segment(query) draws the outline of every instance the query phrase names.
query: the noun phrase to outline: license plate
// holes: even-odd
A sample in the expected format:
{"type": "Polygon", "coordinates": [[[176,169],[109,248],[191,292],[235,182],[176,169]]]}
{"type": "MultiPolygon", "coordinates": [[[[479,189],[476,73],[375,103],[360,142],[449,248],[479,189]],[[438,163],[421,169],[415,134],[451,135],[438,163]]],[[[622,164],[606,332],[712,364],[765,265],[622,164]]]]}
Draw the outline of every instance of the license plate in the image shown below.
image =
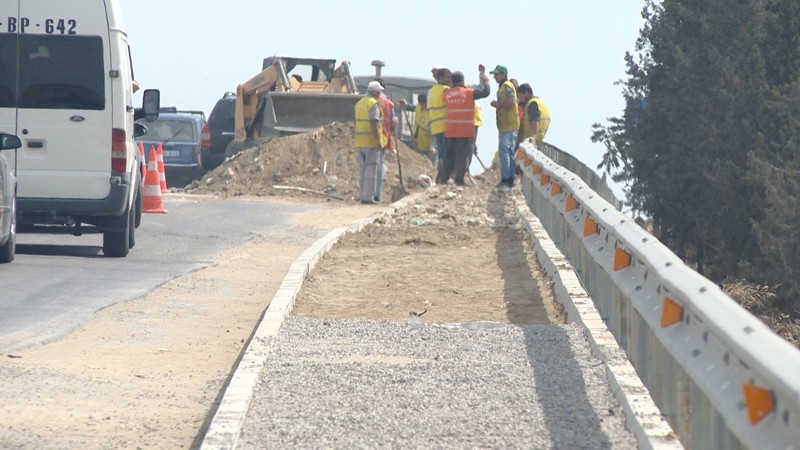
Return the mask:
{"type": "Polygon", "coordinates": [[[178,157],[180,156],[180,152],[177,150],[164,150],[163,153],[165,157],[178,157]]]}

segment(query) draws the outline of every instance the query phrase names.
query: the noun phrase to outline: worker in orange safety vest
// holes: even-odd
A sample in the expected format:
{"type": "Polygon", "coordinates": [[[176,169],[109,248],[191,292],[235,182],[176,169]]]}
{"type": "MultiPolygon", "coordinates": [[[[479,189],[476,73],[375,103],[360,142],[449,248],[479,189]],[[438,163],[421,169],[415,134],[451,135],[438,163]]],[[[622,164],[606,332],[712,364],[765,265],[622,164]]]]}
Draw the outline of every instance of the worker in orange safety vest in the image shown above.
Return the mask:
{"type": "Polygon", "coordinates": [[[469,156],[473,152],[476,133],[475,120],[475,100],[487,97],[490,91],[488,78],[485,74],[485,69],[481,64],[479,68],[480,84],[474,88],[465,86],[463,73],[457,71],[452,73],[451,78],[452,86],[444,91],[443,98],[445,105],[445,146],[443,156],[444,160],[437,175],[437,183],[446,185],[452,172],[455,184],[463,187],[469,156]]]}

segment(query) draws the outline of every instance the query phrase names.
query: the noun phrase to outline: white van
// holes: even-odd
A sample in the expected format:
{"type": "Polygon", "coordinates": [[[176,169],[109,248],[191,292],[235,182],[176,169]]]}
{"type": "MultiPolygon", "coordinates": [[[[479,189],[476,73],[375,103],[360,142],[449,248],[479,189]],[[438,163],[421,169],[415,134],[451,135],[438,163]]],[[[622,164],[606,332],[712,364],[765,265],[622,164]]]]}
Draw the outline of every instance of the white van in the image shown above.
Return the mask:
{"type": "Polygon", "coordinates": [[[103,234],[103,251],[106,256],[124,257],[135,244],[134,230],[140,222],[142,178],[139,153],[133,140],[135,130],[134,119],[141,117],[153,120],[158,117],[159,91],[150,89],[144,92],[142,109],[133,107],[133,72],[127,37],[122,27],[118,0],[1,0],[0,5],[0,131],[19,136],[23,144],[13,159],[17,180],[17,222],[20,228],[32,225],[61,225],[77,236],[85,232],[84,225],[92,225],[103,234]]]}

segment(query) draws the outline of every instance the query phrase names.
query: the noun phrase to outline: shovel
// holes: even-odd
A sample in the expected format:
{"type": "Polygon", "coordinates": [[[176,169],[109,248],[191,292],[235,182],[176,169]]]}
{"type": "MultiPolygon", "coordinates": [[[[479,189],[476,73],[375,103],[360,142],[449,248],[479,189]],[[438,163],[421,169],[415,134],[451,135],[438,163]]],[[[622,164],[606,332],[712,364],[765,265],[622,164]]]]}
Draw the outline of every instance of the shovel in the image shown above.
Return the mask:
{"type": "Polygon", "coordinates": [[[401,162],[399,154],[399,148],[397,144],[398,141],[396,129],[395,131],[394,136],[394,148],[397,159],[399,175],[399,186],[396,187],[392,194],[391,199],[393,203],[405,197],[408,193],[405,188],[404,183],[401,162]]]}
{"type": "Polygon", "coordinates": [[[482,167],[483,167],[484,171],[487,171],[488,173],[488,169],[487,168],[481,159],[476,152],[474,155],[477,159],[482,167]]]}

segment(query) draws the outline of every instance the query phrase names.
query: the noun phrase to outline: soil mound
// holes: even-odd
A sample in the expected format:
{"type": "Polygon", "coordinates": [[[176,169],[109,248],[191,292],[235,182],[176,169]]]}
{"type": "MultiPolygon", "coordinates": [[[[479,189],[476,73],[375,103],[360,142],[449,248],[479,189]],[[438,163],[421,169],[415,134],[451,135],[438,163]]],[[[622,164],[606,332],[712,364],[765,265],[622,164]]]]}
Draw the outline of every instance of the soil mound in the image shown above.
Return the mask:
{"type": "MultiPolygon", "coordinates": [[[[358,168],[357,151],[354,145],[354,123],[334,123],[312,131],[256,143],[227,159],[218,167],[186,187],[186,192],[226,197],[237,196],[279,196],[328,198],[351,202],[358,201],[358,168]]],[[[423,181],[426,177],[435,178],[435,168],[430,159],[400,141],[397,146],[405,188],[410,193],[424,189],[428,185],[423,181]]],[[[398,155],[387,150],[382,197],[383,202],[391,201],[393,192],[399,187],[398,155]]]]}

